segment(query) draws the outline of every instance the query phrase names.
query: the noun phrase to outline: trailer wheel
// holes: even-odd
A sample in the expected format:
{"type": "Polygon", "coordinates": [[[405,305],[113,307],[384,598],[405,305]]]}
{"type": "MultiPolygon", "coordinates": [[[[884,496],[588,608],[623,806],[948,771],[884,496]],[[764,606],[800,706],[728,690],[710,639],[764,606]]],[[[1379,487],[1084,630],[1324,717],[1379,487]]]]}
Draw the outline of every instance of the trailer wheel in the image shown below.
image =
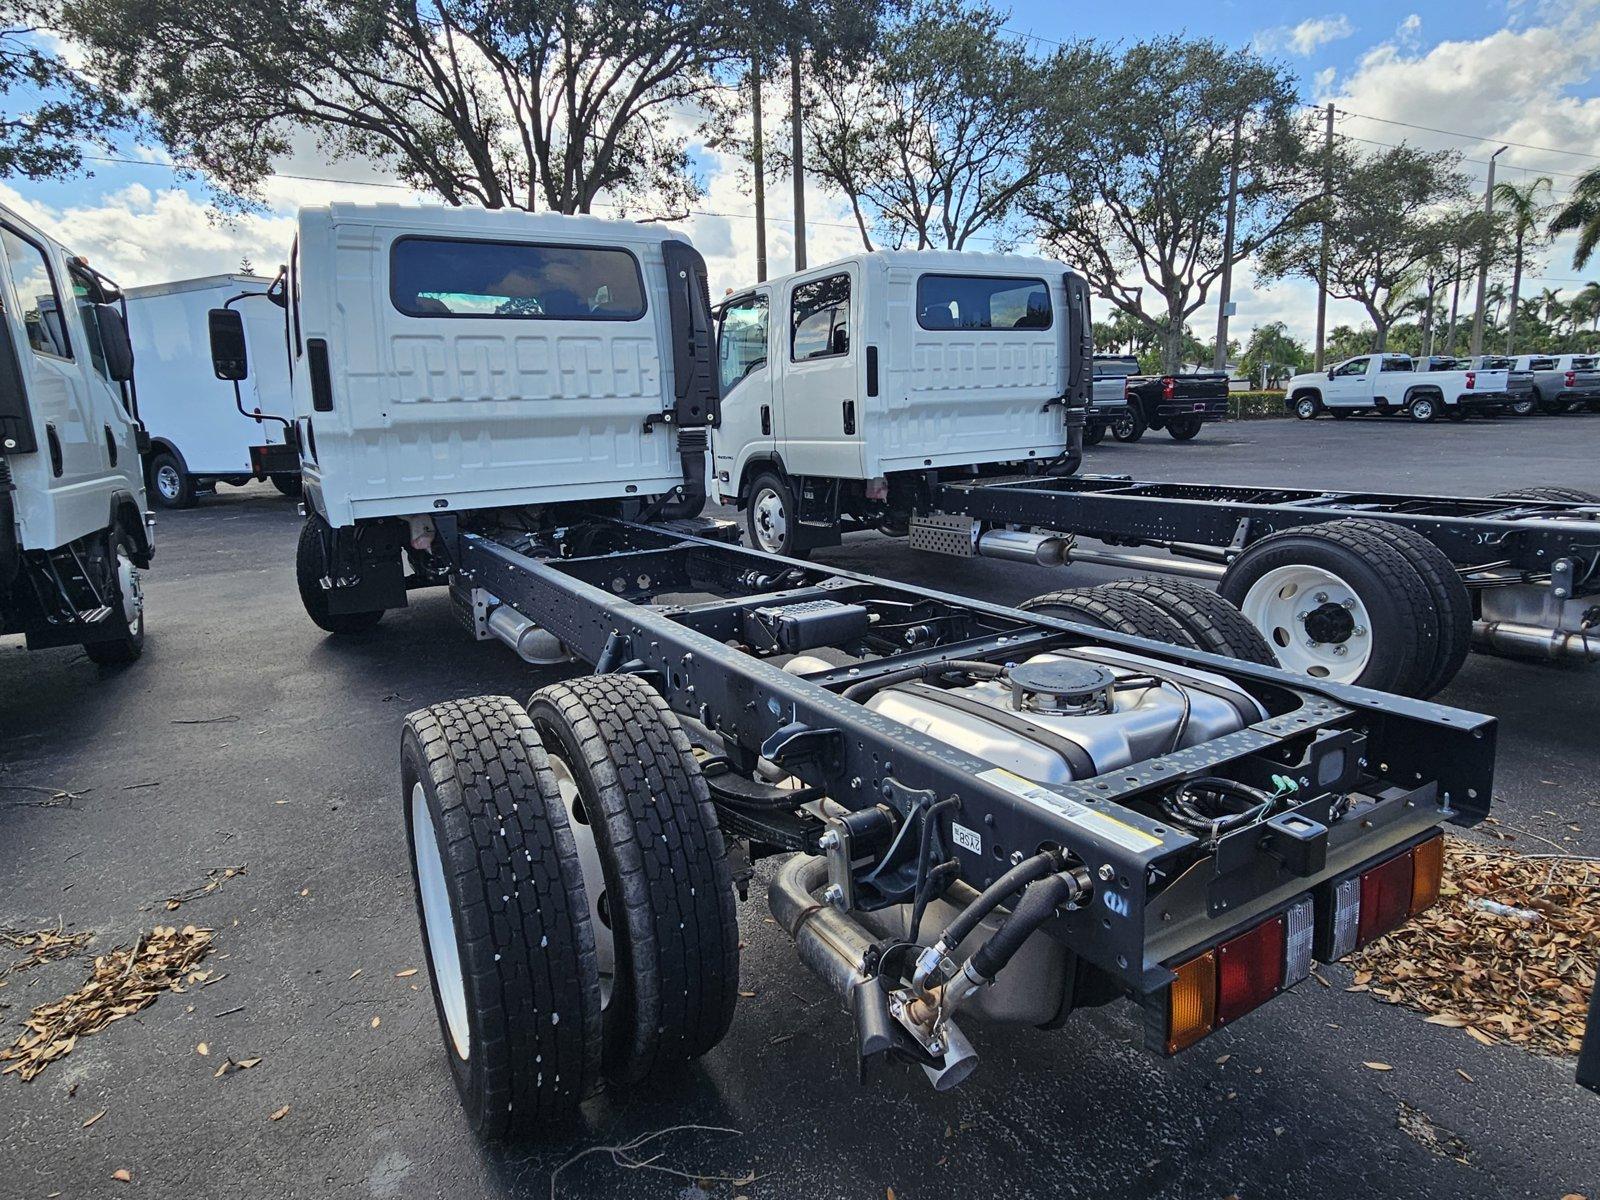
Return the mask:
{"type": "Polygon", "coordinates": [[[339,614],[329,612],[328,593],[320,583],[327,574],[325,544],[327,524],[314,513],[308,516],[302,528],[297,548],[296,563],[297,584],[304,608],[314,624],[327,632],[337,634],[351,634],[363,632],[376,626],[382,618],[384,610],[339,614]]]}
{"type": "Polygon", "coordinates": [[[725,843],[698,762],[675,714],[652,688],[632,675],[597,675],[552,685],[533,694],[527,712],[546,748],[577,840],[596,937],[604,1016],[604,1071],[613,1082],[632,1085],[707,1053],[724,1037],[732,1021],[738,988],[739,938],[725,843]]]}
{"type": "Polygon", "coordinates": [[[1078,588],[1048,592],[1022,602],[1021,609],[1098,628],[1145,638],[1191,649],[1201,648],[1185,627],[1158,605],[1143,597],[1124,591],[1106,591],[1099,588],[1078,588]]]}
{"type": "Polygon", "coordinates": [[[1083,429],[1083,445],[1092,446],[1100,444],[1103,440],[1107,430],[1103,424],[1091,422],[1086,422],[1083,429]]]}
{"type": "Polygon", "coordinates": [[[1380,538],[1404,554],[1427,588],[1436,618],[1437,632],[1431,669],[1416,696],[1428,699],[1446,686],[1460,670],[1470,649],[1473,614],[1472,599],[1455,566],[1443,552],[1423,535],[1408,527],[1383,521],[1356,518],[1332,523],[1337,526],[1358,531],[1380,538]]]}
{"type": "Polygon", "coordinates": [[[1248,662],[1275,667],[1280,664],[1269,643],[1236,607],[1209,589],[1189,581],[1161,579],[1126,579],[1100,585],[1095,589],[1101,593],[1115,591],[1137,596],[1157,605],[1187,631],[1199,649],[1248,662]]]}
{"type": "Polygon", "coordinates": [[[1116,415],[1112,420],[1110,430],[1114,438],[1119,442],[1131,444],[1140,441],[1148,426],[1140,405],[1130,403],[1125,411],[1116,415]]]}
{"type": "Polygon", "coordinates": [[[747,531],[752,547],[768,553],[792,557],[804,557],[806,552],[799,544],[798,505],[792,486],[782,475],[771,471],[762,471],[752,480],[746,512],[747,531]]]}
{"type": "Polygon", "coordinates": [[[1415,397],[1408,402],[1406,410],[1411,420],[1421,423],[1428,423],[1434,421],[1438,414],[1438,407],[1436,399],[1432,395],[1423,394],[1415,397]]]}
{"type": "Polygon", "coordinates": [[[276,473],[269,476],[272,486],[282,495],[292,498],[298,498],[302,493],[302,476],[297,473],[276,473]]]}
{"type": "Polygon", "coordinates": [[[1220,582],[1219,593],[1236,606],[1266,637],[1283,667],[1310,676],[1410,695],[1417,695],[1432,668],[1437,627],[1426,585],[1406,557],[1383,539],[1333,523],[1277,532],[1255,543],[1236,559],[1220,582]]]}
{"type": "Polygon", "coordinates": [[[598,1083],[601,1054],[601,1009],[594,940],[576,845],[548,759],[523,708],[507,697],[486,696],[438,704],[408,714],[402,731],[402,796],[424,950],[447,1060],[471,1127],[491,1141],[533,1134],[570,1119],[598,1083]]]}
{"type": "Polygon", "coordinates": [[[1190,441],[1199,433],[1202,425],[1200,418],[1193,416],[1176,416],[1169,419],[1166,427],[1170,437],[1178,441],[1190,441]]]}
{"type": "Polygon", "coordinates": [[[156,503],[163,508],[174,509],[184,509],[193,506],[198,489],[195,480],[188,472],[179,458],[171,451],[161,450],[151,457],[148,470],[151,494],[156,503]]]}
{"type": "Polygon", "coordinates": [[[140,573],[132,558],[137,549],[132,535],[119,527],[109,532],[107,549],[111,568],[107,624],[117,631],[114,639],[85,644],[84,650],[90,661],[100,665],[124,665],[136,661],[142,654],[145,636],[145,607],[140,573]]]}
{"type": "Polygon", "coordinates": [[[1314,395],[1306,394],[1296,398],[1295,405],[1295,414],[1298,419],[1305,420],[1311,420],[1316,418],[1322,410],[1322,405],[1314,395]]]}
{"type": "Polygon", "coordinates": [[[1600,496],[1581,490],[1555,486],[1549,487],[1534,487],[1497,493],[1491,498],[1497,499],[1586,504],[1600,503],[1600,496]]]}

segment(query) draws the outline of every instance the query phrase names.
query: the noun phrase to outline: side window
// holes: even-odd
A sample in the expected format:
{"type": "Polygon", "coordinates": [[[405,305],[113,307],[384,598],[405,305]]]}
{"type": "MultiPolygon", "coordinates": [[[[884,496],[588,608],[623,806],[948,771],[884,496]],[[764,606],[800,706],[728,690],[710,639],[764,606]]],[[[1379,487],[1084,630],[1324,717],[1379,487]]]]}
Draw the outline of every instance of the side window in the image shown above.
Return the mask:
{"type": "Polygon", "coordinates": [[[1359,376],[1365,374],[1369,360],[1365,358],[1360,358],[1347,363],[1338,369],[1337,376],[1344,377],[1359,376]]]}
{"type": "Polygon", "coordinates": [[[90,297],[99,293],[89,280],[81,278],[76,271],[69,268],[74,298],[79,314],[91,363],[94,368],[108,383],[112,382],[104,353],[97,307],[90,297]]]}
{"type": "Polygon", "coordinates": [[[502,319],[628,321],[642,317],[646,310],[642,276],[635,256],[622,248],[415,237],[398,238],[391,250],[390,300],[398,311],[410,317],[493,317],[502,319]]]}
{"type": "Polygon", "coordinates": [[[917,290],[918,323],[925,330],[1044,330],[1050,328],[1052,317],[1048,287],[1043,280],[1000,277],[925,275],[918,279],[917,290]]]}
{"type": "Polygon", "coordinates": [[[723,396],[756,368],[766,365],[768,349],[769,304],[767,295],[751,295],[734,299],[724,307],[718,338],[719,380],[723,396]]]}
{"type": "Polygon", "coordinates": [[[792,296],[791,335],[791,359],[796,361],[848,355],[850,343],[849,319],[850,299],[850,280],[846,273],[796,285],[792,296]]]}
{"type": "Polygon", "coordinates": [[[1414,368],[1414,364],[1409,360],[1394,358],[1387,358],[1382,361],[1381,371],[1386,373],[1397,372],[1411,372],[1414,368]]]}
{"type": "Polygon", "coordinates": [[[38,353],[70,359],[73,354],[64,321],[61,298],[42,249],[6,227],[0,227],[0,235],[30,346],[38,353]]]}

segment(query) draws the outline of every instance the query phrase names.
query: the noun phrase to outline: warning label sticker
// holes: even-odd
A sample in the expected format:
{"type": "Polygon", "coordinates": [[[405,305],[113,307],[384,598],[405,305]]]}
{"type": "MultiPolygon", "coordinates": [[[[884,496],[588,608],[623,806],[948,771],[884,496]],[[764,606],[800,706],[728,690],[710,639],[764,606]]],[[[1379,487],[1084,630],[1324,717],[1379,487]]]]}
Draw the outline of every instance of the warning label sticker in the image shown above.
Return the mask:
{"type": "Polygon", "coordinates": [[[980,773],[977,777],[1030,801],[1062,813],[1088,832],[1097,835],[1134,852],[1142,852],[1161,845],[1159,838],[1123,821],[1065,797],[1003,768],[995,767],[980,773]]]}

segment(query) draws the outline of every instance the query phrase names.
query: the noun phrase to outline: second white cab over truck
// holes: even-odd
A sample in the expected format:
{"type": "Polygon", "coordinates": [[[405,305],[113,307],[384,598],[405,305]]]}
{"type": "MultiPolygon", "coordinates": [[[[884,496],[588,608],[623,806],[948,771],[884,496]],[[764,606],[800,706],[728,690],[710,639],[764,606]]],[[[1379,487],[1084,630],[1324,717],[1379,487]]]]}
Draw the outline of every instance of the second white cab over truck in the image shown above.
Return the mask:
{"type": "Polygon", "coordinates": [[[1457,368],[1454,360],[1418,361],[1407,355],[1376,353],[1344,360],[1324,372],[1314,372],[1293,376],[1286,391],[1286,403],[1298,418],[1310,420],[1327,411],[1339,419],[1361,411],[1385,415],[1404,414],[1418,422],[1431,422],[1442,416],[1458,421],[1470,414],[1510,410],[1530,393],[1531,381],[1521,377],[1513,380],[1510,369],[1480,370],[1457,368]]]}
{"type": "Polygon", "coordinates": [[[145,459],[151,500],[165,508],[186,508],[222,482],[239,487],[253,480],[270,480],[283,495],[299,495],[299,456],[292,436],[292,414],[282,312],[267,296],[270,280],[249,274],[229,274],[130,288],[126,293],[131,336],[138,350],[136,371],[141,413],[152,443],[145,459]],[[226,305],[238,308],[255,368],[237,395],[229,382],[216,379],[208,352],[208,311],[226,305]]]}
{"type": "MultiPolygon", "coordinates": [[[[1080,623],[1070,605],[1019,611],[729,545],[730,524],[689,518],[703,497],[705,428],[716,421],[716,377],[703,260],[667,229],[540,214],[337,206],[303,211],[287,296],[309,509],[300,569],[311,617],[328,630],[358,634],[414,587],[444,585],[475,636],[502,640],[530,662],[583,660],[593,672],[542,680],[526,701],[485,694],[412,711],[400,731],[400,798],[443,1053],[472,1127],[488,1139],[546,1134],[605,1084],[625,1098],[718,1046],[738,1004],[741,941],[734,900],[752,890],[757,859],[786,856],[764,891],[823,997],[847,1009],[830,1033],[856,1043],[861,1065],[909,1064],[942,1090],[961,1084],[980,1061],[964,1030],[984,1021],[1051,1026],[1084,1009],[1131,998],[1150,1053],[1176,1055],[1308,978],[1314,959],[1337,960],[1431,905],[1440,893],[1444,821],[1476,822],[1490,806],[1494,721],[1471,714],[1393,700],[1194,649],[1170,609],[1167,642],[1080,623]]],[[[837,287],[796,343],[890,354],[879,330],[843,324],[837,287]]],[[[248,374],[236,310],[215,314],[214,369],[225,379],[248,374]]],[[[1019,401],[1010,453],[1060,448],[1059,434],[1027,424],[1019,401]]],[[[818,380],[814,400],[832,414],[851,393],[818,380]]]]}
{"type": "Polygon", "coordinates": [[[152,524],[147,517],[140,454],[144,440],[133,389],[133,353],[117,287],[21,216],[0,205],[0,634],[24,634],[30,648],[80,645],[95,664],[124,664],[138,658],[144,645],[145,617],[140,571],[149,567],[153,551],[152,524]]]}
{"type": "Polygon", "coordinates": [[[932,251],[882,251],[862,254],[746,288],[720,302],[719,367],[723,421],[713,436],[715,487],[720,499],[744,509],[751,545],[786,556],[837,543],[842,532],[874,528],[901,533],[922,484],[929,478],[992,471],[1073,473],[1081,456],[1081,432],[1092,379],[1088,288],[1081,274],[1039,258],[932,251]]]}

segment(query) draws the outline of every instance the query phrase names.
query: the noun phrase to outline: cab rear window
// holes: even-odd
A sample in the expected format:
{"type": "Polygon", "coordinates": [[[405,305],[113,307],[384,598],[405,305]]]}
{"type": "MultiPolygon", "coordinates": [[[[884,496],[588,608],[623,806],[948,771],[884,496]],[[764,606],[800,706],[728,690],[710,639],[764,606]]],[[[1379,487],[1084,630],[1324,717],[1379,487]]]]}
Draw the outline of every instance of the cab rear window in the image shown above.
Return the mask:
{"type": "Polygon", "coordinates": [[[919,277],[917,291],[918,323],[925,330],[1043,330],[1051,327],[1052,317],[1049,288],[1042,279],[930,274],[919,277]]]}
{"type": "Polygon", "coordinates": [[[397,239],[391,251],[390,294],[395,309],[411,317],[460,317],[547,320],[634,320],[645,314],[644,288],[639,265],[633,254],[619,248],[419,237],[397,239]]]}

